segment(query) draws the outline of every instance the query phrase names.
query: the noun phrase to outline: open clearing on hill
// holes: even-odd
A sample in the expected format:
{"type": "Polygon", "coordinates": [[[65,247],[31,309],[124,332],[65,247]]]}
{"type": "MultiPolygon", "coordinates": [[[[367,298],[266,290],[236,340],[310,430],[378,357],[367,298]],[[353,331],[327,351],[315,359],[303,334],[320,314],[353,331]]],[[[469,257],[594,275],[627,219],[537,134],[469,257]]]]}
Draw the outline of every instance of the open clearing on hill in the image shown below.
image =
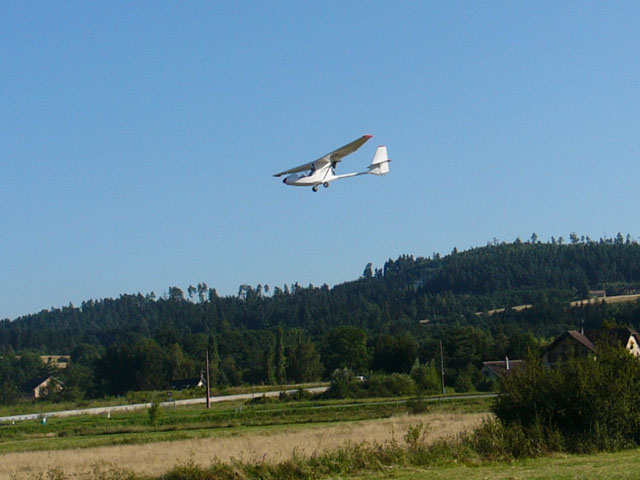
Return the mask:
{"type": "Polygon", "coordinates": [[[250,462],[255,461],[277,462],[291,458],[294,453],[309,456],[316,452],[326,451],[348,443],[373,442],[381,443],[393,440],[403,443],[403,437],[410,426],[421,422],[428,424],[426,441],[457,434],[479,424],[487,414],[471,413],[430,413],[421,415],[405,415],[388,418],[326,425],[316,424],[289,426],[279,426],[248,430],[232,429],[218,436],[203,439],[66,450],[10,453],[0,455],[0,479],[31,479],[57,468],[70,478],[90,478],[96,468],[107,470],[112,467],[129,470],[142,474],[159,475],[178,464],[190,462],[204,466],[210,465],[213,460],[229,461],[233,459],[250,462]]]}
{"type": "MultiPolygon", "coordinates": [[[[640,298],[640,294],[633,294],[629,295],[620,295],[616,296],[592,298],[583,300],[573,301],[568,304],[572,307],[583,306],[589,304],[596,304],[604,302],[612,304],[638,301],[640,298]]],[[[510,307],[511,310],[516,311],[520,311],[532,308],[534,306],[530,304],[524,304],[526,305],[521,305],[510,307]]],[[[507,309],[503,308],[486,311],[488,312],[475,312],[479,316],[485,313],[491,315],[498,313],[502,313],[507,309]]]]}

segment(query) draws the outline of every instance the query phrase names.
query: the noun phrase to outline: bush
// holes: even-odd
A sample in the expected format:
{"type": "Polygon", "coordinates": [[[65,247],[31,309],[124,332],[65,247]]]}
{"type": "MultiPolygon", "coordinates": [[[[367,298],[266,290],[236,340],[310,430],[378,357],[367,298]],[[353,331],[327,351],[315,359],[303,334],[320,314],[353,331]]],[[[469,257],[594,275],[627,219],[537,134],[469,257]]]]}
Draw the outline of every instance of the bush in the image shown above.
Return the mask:
{"type": "Polygon", "coordinates": [[[410,425],[407,432],[403,437],[408,447],[410,452],[417,452],[420,447],[424,442],[427,433],[425,425],[421,422],[415,425],[410,425]]]}
{"type": "Polygon", "coordinates": [[[335,399],[352,398],[359,398],[364,396],[364,392],[362,389],[362,383],[357,379],[352,371],[345,367],[346,368],[337,369],[333,372],[329,388],[326,393],[326,397],[335,399]]]}
{"type": "Polygon", "coordinates": [[[303,389],[304,388],[300,388],[290,393],[285,392],[281,392],[278,398],[282,401],[295,401],[310,400],[313,396],[313,394],[307,390],[303,389]]]}
{"type": "Polygon", "coordinates": [[[472,380],[470,375],[466,373],[459,374],[455,384],[455,388],[456,392],[461,393],[465,393],[470,391],[473,389],[473,385],[472,380]]]}
{"type": "Polygon", "coordinates": [[[436,365],[434,360],[424,364],[420,364],[417,358],[411,370],[410,374],[416,384],[417,389],[426,393],[439,393],[441,388],[441,380],[436,369],[436,365]]]}
{"type": "Polygon", "coordinates": [[[374,374],[370,376],[368,380],[364,381],[355,376],[349,369],[345,368],[335,370],[332,376],[330,386],[325,395],[326,398],[333,398],[337,399],[348,398],[380,397],[403,396],[409,396],[415,394],[416,390],[416,385],[413,379],[409,375],[396,373],[389,375],[374,374]]]}
{"type": "Polygon", "coordinates": [[[408,411],[412,414],[420,414],[425,413],[429,411],[429,405],[427,402],[422,396],[418,396],[407,401],[407,407],[408,411]]]}
{"type": "Polygon", "coordinates": [[[545,369],[537,358],[531,356],[526,363],[526,368],[503,379],[500,384],[500,392],[492,408],[498,419],[508,428],[521,429],[528,434],[538,430],[550,449],[565,448],[572,452],[582,453],[604,450],[615,450],[640,443],[640,362],[624,349],[599,346],[597,358],[589,357],[575,359],[564,363],[553,370],[545,369]]]}
{"type": "Polygon", "coordinates": [[[151,425],[156,426],[158,423],[160,416],[160,407],[159,403],[154,401],[148,409],[148,413],[150,422],[151,425]]]}
{"type": "Polygon", "coordinates": [[[394,373],[390,375],[375,375],[371,376],[365,387],[368,393],[368,396],[375,397],[404,396],[413,395],[416,390],[416,385],[412,377],[406,374],[394,373]]]}
{"type": "Polygon", "coordinates": [[[548,428],[539,423],[524,427],[518,423],[513,423],[507,426],[495,419],[484,419],[481,425],[468,434],[463,436],[463,441],[484,460],[495,461],[509,461],[514,459],[531,458],[538,457],[556,451],[565,451],[562,435],[556,430],[548,428]]]}

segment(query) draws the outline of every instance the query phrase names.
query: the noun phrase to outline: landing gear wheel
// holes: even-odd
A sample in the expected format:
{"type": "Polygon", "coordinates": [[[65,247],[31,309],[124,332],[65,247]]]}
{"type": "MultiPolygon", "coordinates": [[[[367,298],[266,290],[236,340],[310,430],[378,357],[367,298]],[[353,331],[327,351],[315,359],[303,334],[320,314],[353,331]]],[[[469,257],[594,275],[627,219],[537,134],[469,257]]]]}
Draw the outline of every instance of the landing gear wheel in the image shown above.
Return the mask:
{"type": "Polygon", "coordinates": [[[329,187],[329,183],[328,182],[324,182],[323,184],[324,188],[328,188],[329,187]]]}
{"type": "Polygon", "coordinates": [[[318,185],[314,185],[312,188],[313,193],[314,192],[317,192],[318,190],[318,185]]]}

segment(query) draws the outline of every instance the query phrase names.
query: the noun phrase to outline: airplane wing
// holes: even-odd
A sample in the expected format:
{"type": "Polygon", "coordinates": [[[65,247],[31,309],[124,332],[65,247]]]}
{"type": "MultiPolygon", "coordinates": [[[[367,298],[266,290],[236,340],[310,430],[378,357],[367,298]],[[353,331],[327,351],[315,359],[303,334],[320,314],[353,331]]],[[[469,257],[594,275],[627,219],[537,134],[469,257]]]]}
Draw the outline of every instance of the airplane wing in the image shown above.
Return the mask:
{"type": "Polygon", "coordinates": [[[311,162],[274,174],[273,176],[277,177],[288,174],[310,170],[315,167],[317,169],[327,164],[341,161],[341,159],[350,154],[353,153],[372,137],[372,135],[365,135],[311,162]]]}

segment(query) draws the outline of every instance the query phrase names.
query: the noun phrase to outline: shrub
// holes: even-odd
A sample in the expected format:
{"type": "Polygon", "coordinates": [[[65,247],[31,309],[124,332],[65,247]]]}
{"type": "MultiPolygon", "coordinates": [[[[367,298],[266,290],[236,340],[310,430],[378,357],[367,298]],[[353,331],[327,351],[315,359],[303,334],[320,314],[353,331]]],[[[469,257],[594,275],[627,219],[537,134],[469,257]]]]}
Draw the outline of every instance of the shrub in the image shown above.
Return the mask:
{"type": "Polygon", "coordinates": [[[484,460],[495,461],[509,461],[515,459],[530,458],[537,457],[555,451],[561,451],[565,450],[562,438],[558,431],[544,426],[538,422],[525,427],[515,422],[506,426],[498,420],[488,418],[483,420],[482,424],[476,428],[470,433],[463,436],[463,441],[484,460]]]}
{"type": "Polygon", "coordinates": [[[417,358],[411,370],[410,374],[416,384],[417,389],[426,393],[440,393],[441,381],[436,368],[435,360],[431,360],[430,362],[424,364],[420,364],[417,358]]]}
{"type": "Polygon", "coordinates": [[[409,375],[396,373],[389,375],[374,374],[370,376],[368,380],[363,381],[357,377],[349,370],[345,368],[343,369],[336,369],[332,375],[330,387],[324,396],[327,398],[349,398],[407,396],[415,394],[416,390],[416,386],[414,381],[409,375]]]}
{"type": "Polygon", "coordinates": [[[282,401],[295,401],[310,400],[314,395],[308,391],[302,388],[300,388],[290,393],[285,392],[281,392],[278,398],[282,401]]]}
{"type": "Polygon", "coordinates": [[[416,386],[414,381],[409,375],[405,374],[394,373],[390,375],[372,375],[365,386],[369,396],[374,397],[405,396],[414,394],[416,390],[416,386]]]}
{"type": "Polygon", "coordinates": [[[537,430],[550,449],[565,448],[573,452],[589,452],[601,450],[616,450],[627,446],[640,444],[640,391],[637,387],[640,383],[640,362],[624,349],[599,346],[597,358],[589,357],[570,360],[551,370],[545,369],[537,358],[531,356],[526,363],[526,368],[503,379],[500,384],[500,392],[492,408],[498,419],[508,428],[521,429],[529,435],[537,430]]]}
{"type": "Polygon", "coordinates": [[[410,452],[416,452],[424,441],[426,436],[426,426],[421,422],[415,425],[410,425],[407,432],[403,437],[408,447],[410,452]]]}
{"type": "Polygon", "coordinates": [[[472,379],[470,375],[466,373],[459,374],[455,383],[455,388],[456,392],[461,393],[465,393],[471,391],[473,387],[472,379]]]}
{"type": "Polygon", "coordinates": [[[429,405],[427,401],[423,397],[419,395],[419,396],[411,399],[407,401],[407,407],[408,411],[412,414],[420,414],[425,413],[429,411],[429,405]]]}
{"type": "Polygon", "coordinates": [[[508,450],[506,443],[506,435],[504,425],[499,421],[492,419],[484,419],[481,425],[472,432],[463,436],[463,441],[471,446],[482,458],[493,461],[509,459],[508,450]]]}
{"type": "Polygon", "coordinates": [[[156,426],[158,423],[160,416],[160,407],[159,403],[154,401],[148,409],[149,420],[151,425],[156,426]]]}
{"type": "Polygon", "coordinates": [[[326,397],[331,398],[339,399],[351,397],[354,398],[364,397],[365,393],[362,389],[362,383],[356,377],[352,371],[345,367],[343,368],[334,370],[329,388],[326,393],[326,397]]]}

